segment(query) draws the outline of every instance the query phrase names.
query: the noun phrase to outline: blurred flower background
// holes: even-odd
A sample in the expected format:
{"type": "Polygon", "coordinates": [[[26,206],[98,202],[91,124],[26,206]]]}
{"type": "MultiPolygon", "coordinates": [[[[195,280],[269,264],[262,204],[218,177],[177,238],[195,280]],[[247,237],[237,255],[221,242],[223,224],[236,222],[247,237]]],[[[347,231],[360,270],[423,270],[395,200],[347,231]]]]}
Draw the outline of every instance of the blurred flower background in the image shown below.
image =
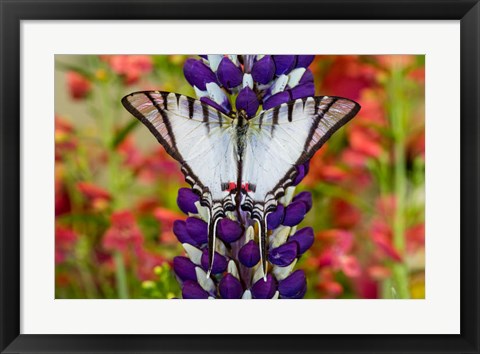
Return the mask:
{"type": "MultiPolygon", "coordinates": [[[[57,55],[55,59],[55,201],[56,231],[55,236],[56,298],[181,298],[181,291],[172,268],[174,256],[186,254],[173,231],[174,220],[186,218],[177,205],[177,189],[187,186],[177,164],[146,129],[121,106],[120,99],[131,92],[141,90],[159,90],[176,92],[195,97],[195,93],[184,77],[183,66],[189,56],[177,55],[57,55]]],[[[400,55],[365,56],[323,56],[316,56],[310,67],[314,77],[316,95],[342,96],[357,101],[362,107],[358,115],[328,141],[311,160],[309,173],[296,190],[311,191],[314,205],[299,227],[312,226],[315,237],[314,245],[298,260],[296,268],[305,270],[308,287],[305,298],[425,298],[424,185],[425,155],[424,56],[400,55]]]]}

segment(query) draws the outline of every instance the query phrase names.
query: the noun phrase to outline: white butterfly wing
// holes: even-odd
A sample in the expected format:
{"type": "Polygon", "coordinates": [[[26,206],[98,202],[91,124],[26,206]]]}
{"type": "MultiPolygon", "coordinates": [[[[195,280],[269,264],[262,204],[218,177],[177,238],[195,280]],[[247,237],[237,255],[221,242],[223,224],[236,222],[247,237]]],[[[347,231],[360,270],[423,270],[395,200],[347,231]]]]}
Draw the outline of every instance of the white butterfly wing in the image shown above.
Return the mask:
{"type": "Polygon", "coordinates": [[[156,91],[146,91],[133,93],[123,98],[122,103],[127,110],[144,124],[153,134],[171,156],[180,162],[186,180],[201,197],[201,204],[209,208],[210,212],[209,235],[209,248],[212,262],[215,237],[216,221],[225,215],[225,210],[234,210],[231,194],[235,192],[227,190],[226,186],[231,182],[237,182],[237,162],[235,142],[233,136],[232,119],[211,107],[199,101],[179,94],[156,91]]]}
{"type": "MultiPolygon", "coordinates": [[[[250,121],[242,167],[242,184],[249,185],[242,208],[251,212],[253,218],[259,221],[262,232],[266,233],[266,215],[276,209],[278,199],[284,195],[285,189],[293,183],[297,173],[295,166],[301,165],[310,159],[332,134],[356,115],[361,107],[355,102],[341,97],[311,97],[290,102],[273,108],[262,113],[250,121]]],[[[265,255],[265,243],[263,246],[262,255],[265,255]]],[[[261,243],[265,242],[264,235],[261,243]]]]}

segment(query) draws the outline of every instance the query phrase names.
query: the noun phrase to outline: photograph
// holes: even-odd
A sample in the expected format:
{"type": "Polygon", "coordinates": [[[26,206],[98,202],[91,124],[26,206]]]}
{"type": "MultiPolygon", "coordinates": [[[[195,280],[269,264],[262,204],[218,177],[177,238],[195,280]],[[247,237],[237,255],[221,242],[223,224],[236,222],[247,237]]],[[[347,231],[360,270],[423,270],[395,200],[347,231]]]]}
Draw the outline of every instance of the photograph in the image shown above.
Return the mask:
{"type": "Polygon", "coordinates": [[[147,54],[55,54],[55,259],[55,299],[283,299],[425,299],[425,161],[425,55],[406,55],[175,54],[167,55],[147,54]]]}

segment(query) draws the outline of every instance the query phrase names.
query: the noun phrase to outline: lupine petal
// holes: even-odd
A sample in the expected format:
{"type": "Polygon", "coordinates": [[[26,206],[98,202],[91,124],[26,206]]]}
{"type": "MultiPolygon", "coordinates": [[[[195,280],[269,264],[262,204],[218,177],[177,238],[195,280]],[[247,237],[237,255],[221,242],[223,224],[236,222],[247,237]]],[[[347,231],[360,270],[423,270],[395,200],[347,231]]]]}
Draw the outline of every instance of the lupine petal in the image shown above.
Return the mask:
{"type": "Polygon", "coordinates": [[[239,67],[237,67],[228,57],[223,57],[218,67],[217,74],[218,79],[223,86],[228,88],[232,88],[236,87],[242,83],[243,74],[239,67]]]}
{"type": "Polygon", "coordinates": [[[314,232],[312,228],[310,227],[306,227],[299,230],[294,234],[295,235],[289,237],[289,241],[297,242],[297,243],[299,247],[299,255],[302,255],[304,253],[313,245],[314,241],[314,232]]]}
{"type": "Polygon", "coordinates": [[[278,289],[282,298],[286,298],[293,299],[303,298],[306,291],[306,278],[305,274],[303,270],[297,270],[289,276],[283,280],[279,282],[278,289]]]}
{"type": "Polygon", "coordinates": [[[299,83],[303,76],[306,70],[305,68],[297,68],[293,70],[292,70],[288,76],[289,77],[288,84],[290,88],[292,88],[299,84],[299,83]]]}
{"type": "MultiPolygon", "coordinates": [[[[215,251],[214,256],[213,265],[211,271],[212,275],[213,274],[223,273],[227,268],[227,259],[222,255],[215,251]]],[[[208,249],[204,249],[201,259],[201,264],[203,269],[207,271],[208,271],[209,267],[209,262],[208,249]]]]}
{"type": "Polygon", "coordinates": [[[283,91],[273,95],[269,98],[263,103],[263,109],[266,110],[280,105],[283,103],[289,102],[291,100],[289,92],[283,91]]]}
{"type": "Polygon", "coordinates": [[[243,75],[242,84],[243,88],[248,87],[251,89],[253,89],[254,85],[253,79],[251,75],[247,73],[243,75]]]}
{"type": "Polygon", "coordinates": [[[198,245],[198,242],[192,238],[189,234],[187,230],[185,221],[181,220],[175,220],[173,224],[173,231],[180,243],[184,244],[185,243],[193,245],[198,245]]]}
{"type": "Polygon", "coordinates": [[[231,220],[227,218],[223,218],[218,222],[217,229],[218,235],[224,242],[231,243],[237,241],[242,235],[243,230],[239,223],[235,221],[231,220]]]}
{"type": "Polygon", "coordinates": [[[275,74],[278,75],[286,74],[290,72],[295,66],[296,62],[296,57],[293,55],[274,55],[273,58],[275,65],[275,74]]]}
{"type": "Polygon", "coordinates": [[[267,229],[272,230],[276,228],[282,223],[284,215],[284,207],[282,204],[278,204],[276,210],[268,215],[267,218],[267,229]]]}
{"type": "Polygon", "coordinates": [[[266,281],[262,277],[252,286],[251,291],[252,297],[256,299],[271,299],[274,295],[277,289],[276,281],[271,274],[267,274],[266,281]]]}
{"type": "Polygon", "coordinates": [[[307,69],[301,78],[298,84],[301,85],[307,83],[314,83],[314,77],[312,73],[309,69],[307,69]]]}
{"type": "Polygon", "coordinates": [[[254,63],[251,74],[252,74],[253,79],[261,84],[266,84],[272,80],[274,76],[275,72],[275,65],[273,60],[270,55],[266,55],[254,63]]]}
{"type": "Polygon", "coordinates": [[[304,203],[302,202],[295,202],[290,204],[286,207],[284,219],[282,223],[283,225],[288,226],[293,226],[297,225],[302,221],[305,216],[307,209],[304,203]]]}
{"type": "Polygon", "coordinates": [[[289,77],[286,75],[280,75],[274,82],[268,91],[269,94],[273,95],[279,92],[280,92],[284,91],[289,81],[289,77]]]}
{"type": "Polygon", "coordinates": [[[306,169],[305,165],[298,165],[297,167],[296,165],[297,174],[292,184],[294,186],[298,185],[304,178],[306,175],[306,169]]]}
{"type": "Polygon", "coordinates": [[[224,107],[215,102],[211,99],[208,97],[201,97],[200,100],[201,102],[205,103],[214,108],[228,115],[230,113],[231,109],[226,109],[226,107],[224,107]]]}
{"type": "Polygon", "coordinates": [[[230,111],[231,107],[230,102],[224,90],[220,88],[220,87],[217,83],[211,82],[213,83],[207,83],[206,86],[209,97],[211,99],[218,104],[223,107],[226,111],[230,111]]]}
{"type": "Polygon", "coordinates": [[[182,295],[183,299],[208,299],[209,295],[199,284],[194,281],[188,280],[190,281],[185,281],[182,288],[182,295]]]}
{"type": "Polygon", "coordinates": [[[192,217],[190,217],[186,219],[186,228],[191,238],[193,238],[198,244],[207,243],[208,235],[208,226],[206,222],[200,219],[192,217]]]}
{"type": "Polygon", "coordinates": [[[256,94],[247,86],[240,91],[236,99],[236,105],[237,111],[243,110],[247,113],[248,117],[253,117],[258,110],[259,104],[256,94]]]}
{"type": "Polygon", "coordinates": [[[312,83],[307,83],[303,84],[300,84],[296,86],[290,90],[292,99],[295,100],[299,98],[308,97],[314,96],[315,92],[314,84],[312,83]]]}
{"type": "Polygon", "coordinates": [[[219,292],[222,298],[227,299],[239,299],[242,297],[243,289],[241,284],[239,280],[231,274],[227,273],[221,280],[219,284],[219,292]]]}
{"type": "Polygon", "coordinates": [[[256,265],[260,260],[260,252],[258,244],[255,241],[251,240],[243,246],[240,250],[238,256],[239,261],[245,266],[250,268],[256,265]]]}
{"type": "Polygon", "coordinates": [[[198,213],[198,211],[195,205],[195,202],[200,200],[200,197],[196,194],[189,188],[180,188],[178,192],[177,201],[177,203],[179,207],[185,214],[194,213],[194,214],[198,213]]]}
{"type": "Polygon", "coordinates": [[[307,213],[308,212],[311,210],[313,203],[312,199],[312,195],[311,193],[307,191],[303,191],[294,197],[292,201],[294,202],[299,201],[305,203],[306,209],[307,213]]]}
{"type": "Polygon", "coordinates": [[[270,251],[268,257],[269,261],[273,264],[283,267],[287,266],[293,262],[297,256],[299,245],[295,242],[288,242],[270,251]]]}
{"type": "Polygon", "coordinates": [[[315,57],[314,55],[298,55],[297,58],[296,66],[297,68],[301,67],[306,68],[312,63],[315,57]]]}
{"type": "Polygon", "coordinates": [[[244,72],[246,73],[250,73],[252,69],[253,65],[255,61],[255,55],[245,55],[243,56],[244,72]]]}
{"type": "Polygon", "coordinates": [[[216,76],[212,70],[209,67],[199,60],[191,59],[187,59],[184,65],[184,76],[191,86],[195,86],[201,90],[206,90],[206,84],[210,82],[216,82],[216,76]]]}
{"type": "Polygon", "coordinates": [[[197,280],[195,268],[196,266],[195,265],[189,258],[181,256],[178,256],[173,259],[173,267],[174,271],[179,278],[183,281],[192,280],[192,281],[196,281],[197,280]]]}
{"type": "Polygon", "coordinates": [[[224,57],[223,55],[208,55],[208,59],[210,68],[215,72],[216,72],[220,63],[224,57]]]}

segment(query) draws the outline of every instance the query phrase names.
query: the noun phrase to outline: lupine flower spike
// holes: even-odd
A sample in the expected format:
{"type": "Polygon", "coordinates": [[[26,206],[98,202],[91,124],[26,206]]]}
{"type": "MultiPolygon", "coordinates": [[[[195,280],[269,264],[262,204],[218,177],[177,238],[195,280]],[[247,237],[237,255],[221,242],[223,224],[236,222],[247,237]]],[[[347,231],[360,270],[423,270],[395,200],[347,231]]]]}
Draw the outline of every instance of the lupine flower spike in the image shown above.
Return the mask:
{"type": "Polygon", "coordinates": [[[296,229],[312,206],[312,197],[307,191],[294,196],[296,187],[308,173],[310,157],[334,131],[358,113],[359,105],[352,101],[334,97],[314,97],[313,75],[308,68],[315,57],[307,55],[204,55],[197,59],[187,59],[184,65],[184,75],[201,102],[177,94],[154,91],[135,93],[125,97],[122,101],[125,107],[149,128],[169,153],[182,164],[182,170],[193,189],[180,189],[177,201],[180,208],[189,217],[184,221],[179,220],[174,223],[174,233],[182,244],[188,257],[175,257],[173,268],[182,287],[183,298],[302,298],[306,291],[306,278],[303,270],[293,271],[299,257],[311,247],[314,237],[312,228],[296,229]],[[266,146],[270,143],[282,146],[288,156],[288,147],[294,151],[278,169],[272,186],[265,182],[271,175],[254,174],[246,169],[261,169],[257,161],[243,161],[244,157],[263,151],[262,159],[279,159],[271,162],[280,164],[283,157],[274,155],[265,147],[245,154],[246,147],[253,149],[253,134],[265,134],[257,140],[266,146]],[[289,125],[293,133],[274,133],[274,128],[284,121],[292,122],[294,117],[307,124],[300,127],[297,142],[291,143],[296,125],[289,125]],[[206,180],[206,185],[192,172],[191,163],[206,180]],[[243,180],[243,167],[247,170],[252,180],[243,180]],[[202,154],[214,154],[205,157],[205,163],[200,162],[202,154]],[[187,164],[182,155],[182,151],[189,156],[187,164]],[[194,135],[206,144],[193,141],[194,135]],[[188,120],[172,119],[181,115],[188,120]],[[251,126],[255,126],[252,133],[247,134],[251,126]],[[212,171],[228,171],[214,175],[212,171]],[[239,171],[230,173],[237,166],[239,171]],[[271,126],[266,134],[265,126],[271,126]]]}

